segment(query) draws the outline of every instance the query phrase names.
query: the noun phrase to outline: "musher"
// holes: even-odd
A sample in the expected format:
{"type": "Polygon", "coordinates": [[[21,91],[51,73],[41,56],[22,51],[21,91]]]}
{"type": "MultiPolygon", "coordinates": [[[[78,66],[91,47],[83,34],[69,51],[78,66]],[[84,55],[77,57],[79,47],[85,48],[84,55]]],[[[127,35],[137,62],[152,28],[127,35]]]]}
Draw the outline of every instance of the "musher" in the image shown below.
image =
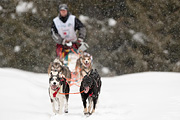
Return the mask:
{"type": "Polygon", "coordinates": [[[53,19],[53,23],[51,29],[51,33],[53,40],[57,43],[56,46],[56,53],[57,57],[64,58],[65,58],[67,54],[72,50],[70,49],[74,49],[77,51],[75,52],[82,50],[80,51],[84,51],[89,47],[87,43],[84,42],[84,41],[86,34],[86,29],[82,22],[75,16],[71,14],[70,13],[68,8],[66,4],[61,4],[60,3],[58,12],[59,12],[58,16],[53,19]],[[78,35],[76,35],[77,29],[78,31],[78,35]]]}

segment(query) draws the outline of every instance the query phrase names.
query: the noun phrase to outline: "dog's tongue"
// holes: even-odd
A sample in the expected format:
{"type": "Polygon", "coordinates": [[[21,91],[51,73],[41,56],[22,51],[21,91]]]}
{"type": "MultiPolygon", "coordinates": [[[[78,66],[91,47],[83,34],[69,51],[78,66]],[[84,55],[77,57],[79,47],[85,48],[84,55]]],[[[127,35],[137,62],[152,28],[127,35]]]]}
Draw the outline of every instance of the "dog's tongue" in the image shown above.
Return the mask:
{"type": "Polygon", "coordinates": [[[87,93],[88,93],[89,89],[89,87],[85,87],[85,88],[84,92],[87,93]]]}
{"type": "Polygon", "coordinates": [[[54,91],[57,87],[56,85],[52,85],[51,87],[54,91]]]}
{"type": "Polygon", "coordinates": [[[90,64],[88,63],[85,64],[88,68],[90,64]]]}

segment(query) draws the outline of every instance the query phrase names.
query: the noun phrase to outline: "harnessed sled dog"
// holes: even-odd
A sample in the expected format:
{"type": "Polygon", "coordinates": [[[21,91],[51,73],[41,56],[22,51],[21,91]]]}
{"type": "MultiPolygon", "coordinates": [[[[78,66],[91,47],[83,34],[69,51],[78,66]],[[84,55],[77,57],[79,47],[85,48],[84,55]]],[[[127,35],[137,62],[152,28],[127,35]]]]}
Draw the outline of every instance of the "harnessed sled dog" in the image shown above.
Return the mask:
{"type": "Polygon", "coordinates": [[[89,53],[83,52],[82,51],[78,60],[77,58],[76,64],[75,71],[77,74],[79,80],[82,80],[85,75],[92,69],[92,57],[89,53]]]}
{"type": "MultiPolygon", "coordinates": [[[[52,62],[50,64],[48,68],[48,74],[49,76],[51,71],[56,72],[60,72],[60,75],[67,79],[71,79],[71,72],[67,66],[64,66],[64,61],[63,60],[59,58],[54,58],[56,59],[52,62]]],[[[70,83],[70,81],[67,82],[70,83]]]]}
{"type": "Polygon", "coordinates": [[[85,90],[83,91],[85,92],[81,93],[81,96],[84,108],[84,114],[86,115],[90,115],[95,112],[95,110],[98,98],[100,93],[101,85],[102,85],[101,78],[98,73],[96,69],[95,70],[94,72],[93,70],[93,68],[90,72],[85,75],[81,83],[80,90],[81,91],[85,90]],[[89,105],[87,110],[87,104],[86,100],[88,99],[89,105]],[[93,105],[93,110],[92,107],[92,103],[93,105]],[[91,110],[92,108],[92,112],[91,110]]]}
{"type": "Polygon", "coordinates": [[[49,94],[52,105],[53,111],[56,114],[62,114],[62,110],[64,106],[64,112],[67,113],[68,113],[68,104],[69,94],[70,88],[68,83],[66,79],[67,77],[69,78],[71,77],[71,73],[69,69],[65,66],[63,66],[63,62],[59,59],[57,58],[53,61],[55,62],[50,63],[48,70],[49,78],[49,94]],[[58,104],[58,110],[55,109],[55,102],[59,103],[58,104]],[[64,98],[66,100],[65,107],[64,104],[64,98]],[[67,93],[68,94],[63,94],[63,93],[67,93]]]}

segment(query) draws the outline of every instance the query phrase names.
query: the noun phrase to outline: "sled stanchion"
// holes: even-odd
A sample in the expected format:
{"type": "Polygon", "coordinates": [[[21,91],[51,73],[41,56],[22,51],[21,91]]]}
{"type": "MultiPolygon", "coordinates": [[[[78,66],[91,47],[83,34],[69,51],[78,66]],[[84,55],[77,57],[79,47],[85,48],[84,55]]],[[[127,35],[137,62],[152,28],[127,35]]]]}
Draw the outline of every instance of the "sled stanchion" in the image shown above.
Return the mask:
{"type": "Polygon", "coordinates": [[[74,51],[75,50],[71,48],[70,50],[77,55],[79,55],[79,53],[77,53],[74,51]]]}

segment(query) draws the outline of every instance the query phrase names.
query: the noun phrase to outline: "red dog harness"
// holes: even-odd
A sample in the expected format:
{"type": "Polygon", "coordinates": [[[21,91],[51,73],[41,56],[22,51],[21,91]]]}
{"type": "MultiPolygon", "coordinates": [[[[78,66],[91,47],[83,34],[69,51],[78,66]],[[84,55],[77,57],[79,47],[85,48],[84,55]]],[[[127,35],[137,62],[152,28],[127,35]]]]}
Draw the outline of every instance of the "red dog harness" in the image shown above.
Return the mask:
{"type": "Polygon", "coordinates": [[[57,94],[60,88],[59,88],[53,93],[53,97],[56,97],[57,94]]]}

